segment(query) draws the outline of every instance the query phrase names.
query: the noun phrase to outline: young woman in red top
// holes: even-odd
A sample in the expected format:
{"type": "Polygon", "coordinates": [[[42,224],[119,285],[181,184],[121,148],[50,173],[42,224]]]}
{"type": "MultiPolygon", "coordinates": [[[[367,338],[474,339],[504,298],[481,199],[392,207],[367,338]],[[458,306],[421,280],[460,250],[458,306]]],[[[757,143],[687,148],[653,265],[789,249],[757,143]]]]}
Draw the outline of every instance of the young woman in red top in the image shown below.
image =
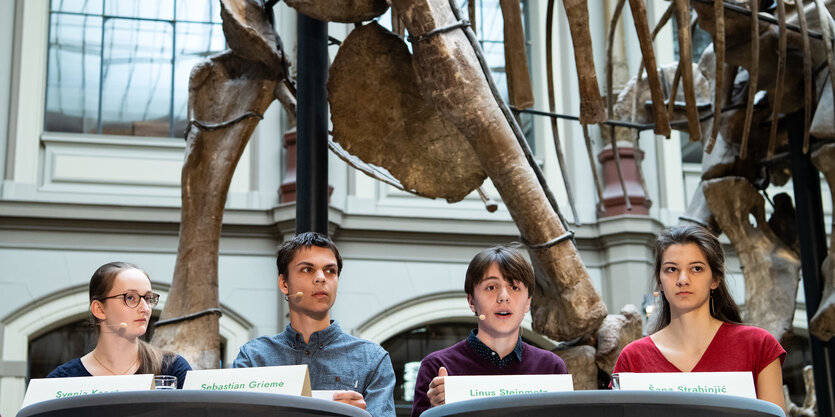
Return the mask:
{"type": "Polygon", "coordinates": [[[658,237],[655,249],[654,279],[660,298],[660,309],[657,323],[651,335],[630,344],[621,352],[613,372],[713,372],[750,371],[753,375],[758,398],[771,402],[785,409],[782,387],[781,365],[785,358],[785,351],[771,334],[760,328],[740,325],[741,319],[738,307],[730,295],[725,280],[724,254],[718,239],[704,228],[693,226],[667,228],[658,237]]]}

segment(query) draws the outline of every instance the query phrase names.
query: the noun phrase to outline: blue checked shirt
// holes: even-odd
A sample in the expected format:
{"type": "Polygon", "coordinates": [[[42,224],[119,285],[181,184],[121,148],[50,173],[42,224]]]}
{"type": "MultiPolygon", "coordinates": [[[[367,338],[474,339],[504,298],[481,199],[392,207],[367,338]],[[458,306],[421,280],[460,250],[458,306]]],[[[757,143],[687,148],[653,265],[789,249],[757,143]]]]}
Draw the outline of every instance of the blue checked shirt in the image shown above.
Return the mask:
{"type": "Polygon", "coordinates": [[[375,343],[355,337],[343,332],[336,321],[332,321],[329,327],[311,335],[308,344],[304,342],[303,337],[288,324],[283,332],[273,337],[263,336],[255,339],[242,346],[238,356],[232,364],[232,368],[291,365],[308,365],[312,390],[352,390],[362,394],[367,405],[367,412],[376,417],[395,417],[393,394],[395,378],[388,352],[375,343]]]}

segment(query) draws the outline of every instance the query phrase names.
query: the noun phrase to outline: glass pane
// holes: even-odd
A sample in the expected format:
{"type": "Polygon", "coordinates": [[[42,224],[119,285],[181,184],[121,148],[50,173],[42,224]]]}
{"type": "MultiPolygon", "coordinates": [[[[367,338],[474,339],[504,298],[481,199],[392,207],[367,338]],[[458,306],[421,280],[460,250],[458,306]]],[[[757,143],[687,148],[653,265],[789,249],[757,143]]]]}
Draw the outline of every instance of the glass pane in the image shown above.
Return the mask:
{"type": "Polygon", "coordinates": [[[148,19],[173,20],[174,14],[174,1],[170,0],[105,0],[105,14],[109,16],[134,17],[148,19]]]}
{"type": "Polygon", "coordinates": [[[81,13],[102,15],[102,4],[103,0],[51,0],[51,11],[73,13],[81,13]]]}
{"type": "Polygon", "coordinates": [[[176,20],[180,21],[201,22],[207,22],[222,23],[220,16],[220,2],[211,0],[177,0],[176,20]]]}
{"type": "Polygon", "coordinates": [[[477,8],[477,20],[476,25],[479,32],[479,39],[488,40],[503,42],[504,35],[503,32],[503,17],[498,0],[482,0],[480,10],[477,8]]]}
{"type": "Polygon", "coordinates": [[[95,133],[97,129],[99,82],[100,65],[101,17],[52,14],[50,27],[46,101],[45,130],[52,131],[84,133],[95,133]]]}
{"type": "Polygon", "coordinates": [[[177,23],[176,46],[174,96],[174,136],[182,136],[187,123],[188,85],[190,73],[195,65],[209,56],[222,52],[225,48],[225,40],[220,24],[177,23]]]}
{"type": "Polygon", "coordinates": [[[119,19],[110,19],[105,22],[103,79],[102,92],[102,133],[144,136],[170,136],[169,122],[171,94],[172,46],[172,25],[168,23],[119,19]]]}

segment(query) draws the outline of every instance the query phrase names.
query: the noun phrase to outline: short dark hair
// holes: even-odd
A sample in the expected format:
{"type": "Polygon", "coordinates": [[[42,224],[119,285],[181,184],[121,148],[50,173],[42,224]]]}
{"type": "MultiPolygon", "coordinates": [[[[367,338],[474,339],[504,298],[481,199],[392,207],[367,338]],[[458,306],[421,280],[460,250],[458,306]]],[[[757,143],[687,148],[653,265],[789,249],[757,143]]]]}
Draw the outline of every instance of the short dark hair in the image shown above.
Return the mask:
{"type": "Polygon", "coordinates": [[[480,252],[474,256],[469,265],[466,274],[464,286],[465,293],[471,296],[474,294],[474,289],[479,283],[483,281],[484,277],[491,265],[495,263],[498,267],[504,278],[508,283],[512,284],[517,281],[522,283],[528,290],[531,297],[535,283],[534,273],[531,265],[515,247],[504,245],[489,248],[480,252]]]}
{"type": "Polygon", "coordinates": [[[300,249],[307,249],[313,246],[330,249],[336,258],[338,270],[337,275],[341,274],[343,263],[342,257],[332,240],[323,234],[315,232],[306,232],[297,235],[291,239],[281,244],[277,249],[276,262],[279,274],[288,277],[288,267],[290,263],[296,255],[300,249]]]}
{"type": "MultiPolygon", "coordinates": [[[[729,292],[725,277],[725,257],[721,244],[716,236],[702,226],[690,226],[669,227],[658,235],[655,248],[655,264],[653,274],[653,281],[657,289],[661,287],[660,276],[664,253],[670,246],[694,244],[701,250],[707,261],[713,277],[718,283],[718,287],[711,291],[710,300],[713,304],[712,316],[724,322],[741,323],[739,309],[729,292]]],[[[661,294],[659,316],[655,327],[652,332],[656,332],[667,326],[671,320],[670,306],[665,296],[661,294]]]]}

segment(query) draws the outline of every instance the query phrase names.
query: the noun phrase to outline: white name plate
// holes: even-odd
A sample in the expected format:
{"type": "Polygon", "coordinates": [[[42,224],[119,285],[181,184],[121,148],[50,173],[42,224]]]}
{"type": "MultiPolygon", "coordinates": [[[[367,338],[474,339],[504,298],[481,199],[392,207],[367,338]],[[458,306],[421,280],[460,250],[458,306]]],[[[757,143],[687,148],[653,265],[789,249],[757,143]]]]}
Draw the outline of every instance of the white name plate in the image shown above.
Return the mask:
{"type": "Polygon", "coordinates": [[[307,365],[294,365],[290,366],[281,366],[203,370],[192,370],[187,373],[183,389],[200,390],[226,390],[259,392],[311,396],[310,380],[307,365]]]}
{"type": "Polygon", "coordinates": [[[689,392],[739,396],[756,399],[756,393],[752,373],[748,372],[692,372],[688,373],[617,373],[618,384],[621,390],[669,391],[676,392],[689,392]]]}
{"type": "Polygon", "coordinates": [[[342,392],[339,390],[312,390],[310,395],[314,398],[322,399],[332,401],[334,396],[337,392],[342,392]]]}
{"type": "Polygon", "coordinates": [[[102,376],[82,377],[54,378],[31,379],[25,395],[22,407],[46,400],[110,392],[150,390],[153,386],[153,374],[140,374],[138,375],[102,376]]]}
{"type": "Polygon", "coordinates": [[[573,391],[573,380],[570,374],[550,374],[546,375],[498,375],[476,376],[448,376],[444,378],[445,394],[445,403],[451,403],[478,398],[525,394],[548,392],[573,391]]]}

